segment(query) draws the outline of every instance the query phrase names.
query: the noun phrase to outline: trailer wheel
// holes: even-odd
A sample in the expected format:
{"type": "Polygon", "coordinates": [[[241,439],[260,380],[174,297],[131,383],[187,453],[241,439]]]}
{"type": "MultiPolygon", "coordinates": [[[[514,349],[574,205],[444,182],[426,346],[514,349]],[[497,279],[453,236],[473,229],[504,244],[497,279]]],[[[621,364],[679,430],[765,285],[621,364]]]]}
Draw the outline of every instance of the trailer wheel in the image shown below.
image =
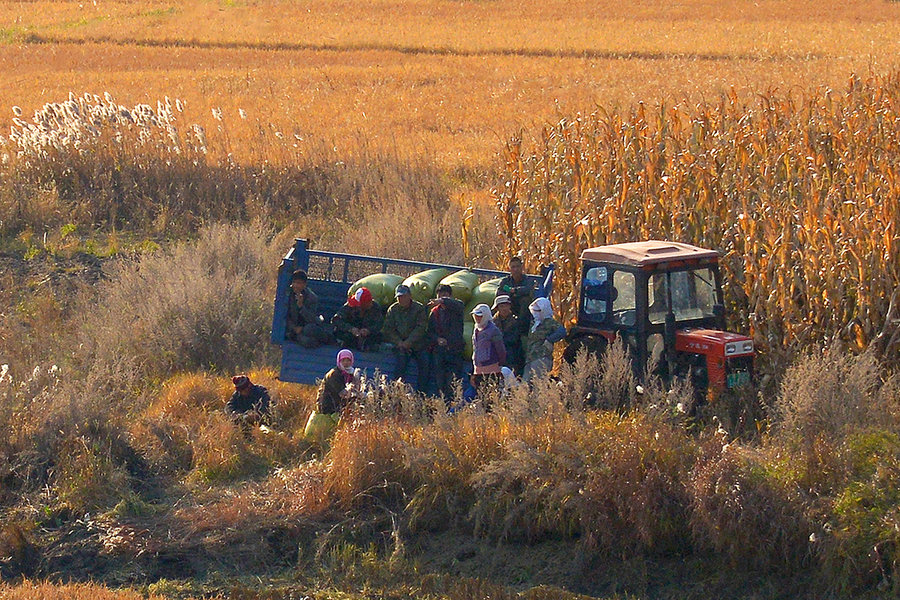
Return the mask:
{"type": "Polygon", "coordinates": [[[570,339],[563,353],[563,359],[570,364],[574,364],[579,353],[583,349],[585,349],[599,360],[608,347],[608,342],[605,337],[597,335],[583,335],[570,339]]]}

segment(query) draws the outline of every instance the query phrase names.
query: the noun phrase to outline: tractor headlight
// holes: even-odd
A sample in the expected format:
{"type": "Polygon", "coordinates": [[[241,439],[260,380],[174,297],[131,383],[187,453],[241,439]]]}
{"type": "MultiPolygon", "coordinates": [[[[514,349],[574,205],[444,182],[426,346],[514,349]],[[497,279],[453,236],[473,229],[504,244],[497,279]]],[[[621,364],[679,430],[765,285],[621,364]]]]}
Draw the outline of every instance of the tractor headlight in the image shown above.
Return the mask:
{"type": "Polygon", "coordinates": [[[745,354],[753,352],[753,342],[749,340],[741,342],[730,342],[725,345],[725,355],[730,356],[738,354],[745,354]]]}

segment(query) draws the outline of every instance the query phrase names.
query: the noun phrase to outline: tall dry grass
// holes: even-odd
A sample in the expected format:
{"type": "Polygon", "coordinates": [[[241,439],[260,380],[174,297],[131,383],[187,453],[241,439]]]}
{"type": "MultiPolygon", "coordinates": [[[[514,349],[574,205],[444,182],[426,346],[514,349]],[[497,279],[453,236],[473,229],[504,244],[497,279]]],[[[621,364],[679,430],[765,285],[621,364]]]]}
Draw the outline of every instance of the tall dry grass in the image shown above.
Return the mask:
{"type": "Polygon", "coordinates": [[[0,588],[0,597],[4,600],[135,600],[143,599],[150,600],[165,600],[164,596],[153,594],[148,596],[133,590],[115,590],[101,585],[80,583],[70,584],[58,584],[39,582],[27,581],[18,585],[3,584],[0,588]]]}
{"type": "Polygon", "coordinates": [[[30,118],[15,118],[9,137],[2,142],[4,185],[0,187],[0,219],[4,236],[15,236],[27,232],[41,233],[67,224],[108,231],[121,230],[166,238],[190,236],[205,222],[265,220],[275,226],[284,226],[319,214],[321,219],[348,228],[360,222],[364,206],[407,202],[435,213],[448,205],[447,194],[438,174],[428,161],[366,148],[362,142],[352,156],[340,153],[323,141],[316,141],[299,150],[295,136],[261,124],[252,134],[249,165],[238,164],[233,156],[228,122],[218,108],[209,130],[185,118],[182,100],[165,98],[154,105],[124,106],[110,95],[70,94],[68,100],[46,104],[30,118]]]}
{"type": "Polygon", "coordinates": [[[274,295],[274,278],[281,248],[270,243],[271,234],[258,224],[252,225],[212,225],[203,229],[196,241],[176,244],[168,249],[145,254],[132,261],[119,261],[110,271],[107,278],[87,294],[79,311],[81,356],[90,369],[98,369],[124,361],[131,362],[135,384],[149,376],[161,377],[174,372],[206,368],[228,372],[264,362],[270,354],[266,335],[271,322],[270,298],[274,295]]]}
{"type": "Polygon", "coordinates": [[[862,78],[853,76],[843,89],[815,88],[745,97],[732,92],[714,101],[638,106],[626,112],[603,109],[567,117],[536,132],[534,138],[514,138],[507,146],[505,181],[494,191],[508,251],[558,265],[556,297],[561,314],[571,318],[577,298],[580,250],[591,246],[643,239],[671,239],[719,249],[726,281],[726,297],[733,327],[752,331],[763,352],[837,341],[852,348],[864,348],[884,328],[889,296],[900,281],[896,230],[900,192],[896,158],[900,153],[896,131],[900,124],[900,71],[862,78]]]}

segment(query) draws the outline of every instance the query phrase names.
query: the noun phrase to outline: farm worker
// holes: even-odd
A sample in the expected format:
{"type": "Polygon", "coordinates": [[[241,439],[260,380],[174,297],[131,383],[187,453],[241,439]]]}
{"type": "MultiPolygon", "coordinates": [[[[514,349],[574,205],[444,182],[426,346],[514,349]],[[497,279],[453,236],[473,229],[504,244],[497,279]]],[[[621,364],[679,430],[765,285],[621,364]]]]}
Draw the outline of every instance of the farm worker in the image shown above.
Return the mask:
{"type": "Polygon", "coordinates": [[[462,353],[465,347],[463,336],[463,318],[465,308],[463,302],[452,297],[452,286],[442,283],[437,289],[437,297],[429,302],[430,311],[427,329],[427,334],[431,364],[431,374],[430,389],[426,388],[427,393],[440,394],[448,405],[452,398],[453,381],[461,376],[463,364],[462,353]]]}
{"type": "Polygon", "coordinates": [[[326,324],[318,312],[318,297],[307,285],[307,275],[304,270],[298,269],[292,273],[291,291],[288,301],[288,308],[286,328],[286,338],[308,348],[314,348],[332,341],[330,326],[326,324]]]}
{"type": "Polygon", "coordinates": [[[360,287],[335,314],[331,322],[334,328],[334,334],[340,344],[345,347],[352,347],[362,351],[373,350],[382,338],[381,330],[384,322],[384,311],[378,302],[374,300],[370,290],[365,287],[360,287]]]}
{"type": "Polygon", "coordinates": [[[304,433],[304,437],[309,441],[318,443],[324,446],[333,433],[339,421],[341,412],[352,400],[361,396],[361,375],[358,369],[353,369],[354,359],[353,352],[347,349],[342,349],[336,355],[336,367],[329,370],[319,385],[317,393],[317,406],[308,419],[304,433]]]}
{"type": "Polygon", "coordinates": [[[507,352],[507,357],[503,364],[509,367],[517,374],[521,374],[524,366],[524,357],[522,349],[522,338],[524,334],[522,323],[518,316],[513,313],[511,299],[506,295],[498,295],[492,307],[493,312],[493,321],[501,331],[507,352]]]}
{"type": "Polygon", "coordinates": [[[486,304],[479,304],[472,311],[475,327],[473,331],[473,374],[471,378],[471,383],[479,396],[485,384],[493,384],[499,387],[503,384],[502,365],[506,359],[507,355],[502,332],[493,322],[490,307],[486,304]]]}
{"type": "Polygon", "coordinates": [[[266,388],[260,385],[253,384],[247,375],[237,375],[231,378],[235,389],[225,406],[225,413],[233,423],[239,425],[248,437],[252,426],[262,424],[270,415],[270,397],[266,388]]]}
{"type": "Polygon", "coordinates": [[[525,355],[524,380],[529,383],[535,379],[549,373],[553,365],[553,345],[566,337],[566,328],[554,319],[550,300],[542,297],[533,301],[529,306],[532,318],[532,323],[525,339],[525,355]]]}
{"type": "Polygon", "coordinates": [[[396,300],[387,310],[382,334],[385,340],[394,346],[395,363],[391,377],[396,380],[405,377],[411,362],[415,362],[417,371],[416,391],[422,391],[427,384],[429,375],[428,357],[426,349],[426,335],[428,316],[425,306],[412,298],[410,289],[407,285],[399,284],[394,292],[396,300]]]}
{"type": "Polygon", "coordinates": [[[514,256],[509,261],[509,270],[510,274],[502,279],[498,286],[495,299],[502,295],[508,296],[513,314],[525,322],[529,320],[528,306],[534,299],[535,294],[534,287],[525,276],[523,262],[520,257],[514,256]]]}

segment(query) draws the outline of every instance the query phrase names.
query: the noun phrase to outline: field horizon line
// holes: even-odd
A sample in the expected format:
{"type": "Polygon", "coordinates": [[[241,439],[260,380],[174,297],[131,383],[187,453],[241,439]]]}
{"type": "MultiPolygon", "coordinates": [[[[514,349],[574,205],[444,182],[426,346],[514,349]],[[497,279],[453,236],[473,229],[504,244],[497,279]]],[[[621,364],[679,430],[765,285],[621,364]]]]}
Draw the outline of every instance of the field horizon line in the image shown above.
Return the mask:
{"type": "Polygon", "coordinates": [[[219,41],[208,40],[168,38],[161,39],[105,36],[91,36],[80,38],[29,33],[21,39],[22,44],[45,45],[76,45],[103,44],[141,47],[279,51],[359,52],[375,51],[414,55],[452,56],[459,57],[516,56],[526,58],[542,58],[661,61],[668,60],[687,60],[717,62],[737,61],[756,62],[799,62],[825,59],[826,55],[810,52],[801,54],[779,53],[775,54],[745,53],[665,52],[594,50],[578,50],[527,48],[466,49],[442,46],[436,47],[372,43],[344,44],[281,42],[219,41]]]}

